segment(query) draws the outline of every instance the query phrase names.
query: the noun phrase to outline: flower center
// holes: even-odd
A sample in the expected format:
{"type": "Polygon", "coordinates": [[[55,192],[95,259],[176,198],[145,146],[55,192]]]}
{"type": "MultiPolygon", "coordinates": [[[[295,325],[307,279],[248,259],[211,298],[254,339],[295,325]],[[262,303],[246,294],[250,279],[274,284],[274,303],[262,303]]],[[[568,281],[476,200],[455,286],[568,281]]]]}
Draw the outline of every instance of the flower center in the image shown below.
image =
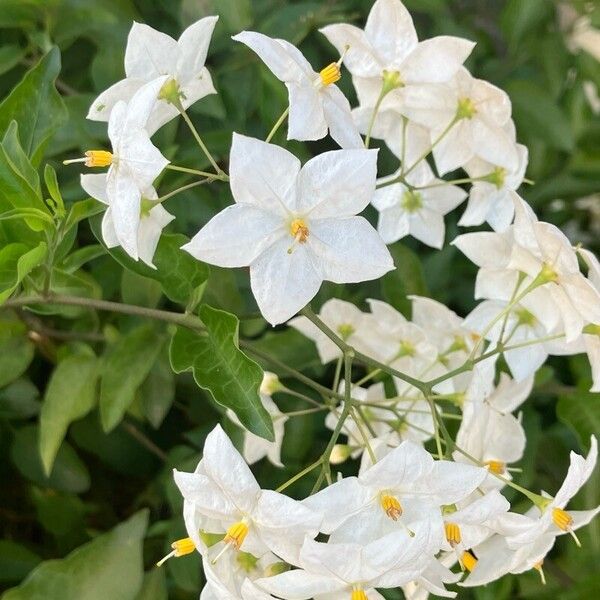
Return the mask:
{"type": "Polygon", "coordinates": [[[330,64],[323,69],[319,72],[321,82],[324,86],[328,86],[340,80],[341,78],[341,70],[339,64],[334,62],[330,64]]]}
{"type": "Polygon", "coordinates": [[[461,562],[465,569],[466,569],[470,572],[472,572],[478,562],[474,555],[469,551],[464,551],[461,556],[461,562]]]}
{"type": "Polygon", "coordinates": [[[519,325],[524,325],[529,327],[533,327],[536,323],[536,319],[534,315],[525,308],[519,308],[515,310],[515,312],[519,325]]]}
{"type": "Polygon", "coordinates": [[[461,542],[461,531],[459,525],[455,523],[451,523],[447,522],[445,525],[445,531],[446,539],[453,548],[461,542]]]}
{"type": "Polygon", "coordinates": [[[170,558],[175,557],[177,558],[191,553],[195,551],[195,545],[193,541],[189,538],[183,538],[172,543],[171,545],[172,551],[158,562],[155,564],[159,567],[170,558]]]}
{"type": "Polygon", "coordinates": [[[111,152],[103,150],[90,150],[85,152],[85,157],[63,161],[63,165],[67,165],[80,162],[85,164],[86,167],[103,167],[110,166],[113,162],[113,155],[111,152]]]}
{"type": "Polygon", "coordinates": [[[351,600],[368,600],[368,598],[364,590],[359,588],[354,588],[351,595],[351,600]]]}
{"type": "Polygon", "coordinates": [[[307,225],[305,221],[301,218],[297,218],[291,221],[289,229],[290,235],[295,239],[291,247],[287,250],[288,254],[292,254],[297,244],[303,244],[307,241],[309,234],[309,230],[307,225]]]}
{"type": "Polygon", "coordinates": [[[483,178],[483,180],[494,185],[499,189],[504,187],[507,171],[501,167],[496,167],[493,171],[483,178]]]}
{"type": "Polygon", "coordinates": [[[469,97],[459,99],[458,104],[456,117],[459,119],[472,119],[477,112],[477,108],[476,108],[474,103],[469,97]]]}
{"type": "Polygon", "coordinates": [[[504,462],[496,460],[489,460],[484,463],[488,468],[489,471],[497,475],[503,475],[506,470],[506,465],[504,462]]]}
{"type": "Polygon", "coordinates": [[[230,544],[234,546],[236,550],[239,550],[247,535],[249,531],[248,525],[246,521],[242,520],[230,526],[227,530],[223,540],[227,545],[230,544]]]}
{"type": "Polygon", "coordinates": [[[247,573],[251,573],[257,566],[259,559],[253,555],[249,553],[245,552],[239,552],[236,557],[237,562],[240,567],[247,573]]]}
{"type": "Polygon", "coordinates": [[[403,512],[401,505],[399,501],[395,496],[388,494],[382,494],[380,498],[380,504],[382,508],[389,518],[395,521],[397,521],[403,512]]]}
{"type": "Polygon", "coordinates": [[[337,327],[337,331],[342,339],[345,341],[355,332],[355,329],[351,324],[347,323],[343,323],[345,324],[341,324],[337,327]]]}
{"type": "Polygon", "coordinates": [[[404,210],[410,213],[418,212],[423,206],[422,194],[414,191],[406,191],[402,196],[401,201],[401,205],[404,210]]]}

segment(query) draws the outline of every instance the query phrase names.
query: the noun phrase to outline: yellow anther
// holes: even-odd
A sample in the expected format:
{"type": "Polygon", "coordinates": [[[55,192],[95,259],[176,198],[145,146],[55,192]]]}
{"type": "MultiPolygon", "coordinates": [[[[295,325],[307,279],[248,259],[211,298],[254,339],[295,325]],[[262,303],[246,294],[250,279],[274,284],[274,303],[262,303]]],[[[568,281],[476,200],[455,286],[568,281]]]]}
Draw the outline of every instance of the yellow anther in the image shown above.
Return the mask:
{"type": "Polygon", "coordinates": [[[496,460],[489,460],[484,463],[488,468],[490,472],[499,475],[503,475],[506,471],[506,465],[504,462],[496,460]]]}
{"type": "Polygon", "coordinates": [[[230,544],[234,546],[238,550],[239,550],[247,535],[249,531],[249,527],[245,521],[242,521],[235,523],[227,529],[226,533],[223,540],[226,544],[230,544]]]}
{"type": "Polygon", "coordinates": [[[195,545],[193,541],[189,538],[184,538],[171,543],[172,552],[171,552],[158,562],[155,564],[159,567],[170,558],[174,557],[176,558],[187,555],[195,551],[195,545]]]}
{"type": "Polygon", "coordinates": [[[351,600],[368,600],[368,598],[364,590],[360,589],[354,589],[352,592],[351,596],[351,600]]]}
{"type": "Polygon", "coordinates": [[[395,521],[397,521],[403,512],[401,505],[397,498],[395,496],[388,494],[383,494],[380,498],[380,504],[382,508],[389,518],[395,521]]]}
{"type": "Polygon", "coordinates": [[[448,521],[445,525],[445,532],[446,538],[450,545],[454,547],[460,543],[462,539],[461,536],[461,532],[460,528],[457,524],[453,523],[448,523],[448,521]]]}
{"type": "Polygon", "coordinates": [[[543,568],[543,558],[542,560],[533,565],[533,568],[539,572],[541,580],[543,585],[546,585],[546,580],[543,568]]]}
{"type": "Polygon", "coordinates": [[[569,513],[562,509],[558,508],[554,508],[552,512],[552,519],[556,526],[563,531],[568,532],[573,524],[573,519],[569,513]]]}
{"type": "Polygon", "coordinates": [[[289,234],[295,239],[291,247],[287,250],[288,254],[291,254],[298,243],[305,243],[307,240],[309,235],[309,231],[308,227],[306,223],[303,219],[297,218],[290,223],[289,234]]]}
{"type": "Polygon", "coordinates": [[[466,569],[471,573],[476,566],[478,561],[473,554],[469,551],[464,551],[461,556],[461,563],[464,567],[466,569]]]}
{"type": "Polygon", "coordinates": [[[321,83],[325,86],[331,85],[341,79],[341,70],[339,64],[335,63],[331,63],[319,72],[321,83]]]}
{"type": "Polygon", "coordinates": [[[63,161],[63,164],[67,165],[80,162],[85,164],[86,167],[105,167],[111,165],[113,161],[113,155],[111,152],[102,150],[92,150],[84,152],[85,156],[82,158],[67,160],[63,161]]]}

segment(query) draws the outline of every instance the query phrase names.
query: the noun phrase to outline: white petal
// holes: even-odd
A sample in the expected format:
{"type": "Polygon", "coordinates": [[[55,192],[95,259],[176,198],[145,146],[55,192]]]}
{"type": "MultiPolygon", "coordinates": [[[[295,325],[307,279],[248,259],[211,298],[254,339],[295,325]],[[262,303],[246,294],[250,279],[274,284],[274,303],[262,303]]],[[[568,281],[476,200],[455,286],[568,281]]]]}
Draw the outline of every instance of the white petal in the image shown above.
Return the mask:
{"type": "Polygon", "coordinates": [[[128,102],[145,82],[145,79],[133,78],[126,78],[114,84],[98,96],[94,101],[90,107],[86,118],[95,121],[108,121],[112,110],[115,104],[120,101],[128,102]]]}
{"type": "Polygon", "coordinates": [[[174,73],[179,50],[176,42],[173,38],[146,25],[134,22],[128,36],[127,46],[125,56],[125,70],[127,77],[138,78],[148,81],[161,76],[174,73]]]}
{"type": "Polygon", "coordinates": [[[416,213],[409,216],[409,226],[411,235],[422,242],[432,247],[440,249],[444,246],[445,225],[443,216],[439,213],[424,207],[416,213]]]}
{"type": "Polygon", "coordinates": [[[401,74],[404,79],[405,83],[442,83],[450,80],[455,74],[473,50],[475,43],[461,38],[449,36],[439,36],[420,42],[410,54],[402,66],[401,74]]]}
{"type": "Polygon", "coordinates": [[[260,488],[248,466],[221,427],[217,425],[207,437],[204,446],[202,463],[207,474],[225,494],[229,498],[245,513],[252,513],[259,493],[260,488]]]}
{"type": "Polygon", "coordinates": [[[502,268],[506,266],[510,257],[511,247],[508,238],[496,233],[482,232],[477,232],[460,235],[451,244],[455,246],[473,262],[479,267],[490,268],[502,268]]]}
{"type": "Polygon", "coordinates": [[[325,594],[332,594],[347,589],[351,590],[346,583],[332,576],[315,574],[301,569],[297,569],[288,571],[272,577],[268,577],[255,580],[255,584],[271,593],[289,600],[308,600],[314,596],[325,594]]]}
{"type": "Polygon", "coordinates": [[[516,145],[513,141],[502,129],[493,127],[481,119],[474,118],[472,122],[473,142],[473,148],[476,154],[489,162],[506,168],[511,171],[518,168],[518,157],[516,149],[516,145]]]}
{"type": "Polygon", "coordinates": [[[325,120],[321,95],[314,85],[301,80],[301,83],[291,82],[286,84],[289,91],[289,114],[288,139],[301,140],[317,140],[323,138],[327,133],[327,124],[325,120]]]}
{"type": "Polygon", "coordinates": [[[180,82],[185,82],[200,75],[203,69],[214,28],[218,20],[218,16],[208,16],[197,21],[184,30],[178,41],[179,51],[179,55],[177,63],[177,77],[180,82]]]}
{"type": "Polygon", "coordinates": [[[190,473],[174,470],[174,480],[180,491],[185,501],[191,503],[198,512],[212,519],[225,520],[231,519],[234,515],[239,514],[239,509],[221,490],[210,478],[199,473],[190,473]]]}
{"type": "Polygon", "coordinates": [[[444,129],[448,126],[448,122],[440,124],[431,134],[432,143],[437,140],[439,140],[433,149],[433,153],[438,171],[439,175],[442,176],[463,166],[471,160],[475,154],[472,132],[472,125],[470,121],[462,120],[456,124],[445,134],[443,134],[444,129]]]}
{"type": "Polygon", "coordinates": [[[408,214],[398,205],[385,209],[380,212],[378,221],[377,230],[383,241],[387,244],[391,244],[401,239],[410,233],[410,224],[408,214]]]}
{"type": "Polygon", "coordinates": [[[590,450],[586,458],[573,452],[570,453],[570,465],[565,480],[556,495],[553,504],[562,508],[566,505],[569,500],[577,493],[590,477],[596,465],[598,452],[597,445],[597,441],[595,436],[591,436],[590,446],[590,450]]]}
{"type": "MultiPolygon", "coordinates": [[[[235,204],[227,207],[213,218],[182,248],[199,260],[223,267],[240,267],[250,265],[256,258],[276,241],[286,235],[282,220],[276,215],[253,205],[243,204],[235,204]]],[[[290,236],[289,243],[293,241],[290,236]]]]}
{"type": "Polygon", "coordinates": [[[234,133],[233,138],[230,159],[230,185],[235,200],[239,203],[249,203],[288,218],[289,212],[296,203],[296,179],[301,167],[300,162],[293,154],[278,146],[238,134],[234,133]]]}
{"type": "Polygon", "coordinates": [[[298,194],[296,212],[314,219],[336,218],[356,215],[368,205],[375,190],[377,163],[377,150],[341,150],[322,153],[308,161],[301,170],[298,179],[298,194]]]}
{"type": "Polygon", "coordinates": [[[379,278],[389,271],[394,269],[393,260],[387,248],[377,233],[363,217],[347,217],[340,219],[324,219],[315,221],[312,225],[308,245],[318,261],[318,267],[321,273],[322,279],[339,283],[355,283],[379,278]]]}
{"type": "Polygon", "coordinates": [[[135,179],[141,190],[150,187],[169,162],[161,153],[156,146],[152,144],[146,131],[139,129],[128,130],[124,133],[118,153],[118,161],[115,166],[119,170],[125,166],[135,179]]]}
{"type": "Polygon", "coordinates": [[[297,244],[291,253],[288,252],[294,240],[290,237],[281,239],[272,245],[250,264],[251,285],[254,296],[261,312],[267,321],[273,325],[287,321],[306,305],[317,293],[323,280],[322,276],[315,266],[308,248],[308,244],[297,244]]]}
{"type": "Polygon", "coordinates": [[[102,223],[102,235],[104,242],[108,248],[112,248],[116,247],[120,245],[120,243],[115,230],[114,220],[113,220],[111,208],[109,207],[106,211],[103,218],[102,223]]]}
{"type": "Polygon", "coordinates": [[[153,264],[153,258],[163,230],[175,217],[166,211],[160,203],[152,208],[148,215],[142,215],[138,231],[138,244],[139,258],[149,266],[155,268],[153,264]]]}
{"type": "Polygon", "coordinates": [[[98,174],[82,174],[80,177],[80,183],[83,190],[93,198],[105,204],[109,203],[107,192],[107,173],[100,173],[98,174]]]}
{"type": "Polygon", "coordinates": [[[337,86],[331,85],[326,89],[321,91],[324,113],[331,137],[339,144],[341,148],[350,149],[363,148],[363,141],[354,122],[350,106],[348,100],[337,86]]]}

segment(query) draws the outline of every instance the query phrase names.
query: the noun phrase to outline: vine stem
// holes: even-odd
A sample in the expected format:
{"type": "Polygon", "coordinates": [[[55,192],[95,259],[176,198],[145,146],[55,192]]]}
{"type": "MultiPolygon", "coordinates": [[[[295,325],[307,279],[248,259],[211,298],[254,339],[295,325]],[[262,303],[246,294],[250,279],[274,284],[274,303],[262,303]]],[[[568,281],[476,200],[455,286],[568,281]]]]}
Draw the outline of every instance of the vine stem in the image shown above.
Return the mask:
{"type": "Polygon", "coordinates": [[[289,105],[275,123],[268,135],[265,141],[268,143],[270,142],[280,127],[285,121],[289,114],[289,105]]]}
{"type": "Polygon", "coordinates": [[[193,135],[201,149],[202,150],[216,172],[220,177],[226,176],[223,170],[221,169],[203,141],[199,133],[190,118],[185,109],[178,107],[181,115],[188,126],[193,135]]]}

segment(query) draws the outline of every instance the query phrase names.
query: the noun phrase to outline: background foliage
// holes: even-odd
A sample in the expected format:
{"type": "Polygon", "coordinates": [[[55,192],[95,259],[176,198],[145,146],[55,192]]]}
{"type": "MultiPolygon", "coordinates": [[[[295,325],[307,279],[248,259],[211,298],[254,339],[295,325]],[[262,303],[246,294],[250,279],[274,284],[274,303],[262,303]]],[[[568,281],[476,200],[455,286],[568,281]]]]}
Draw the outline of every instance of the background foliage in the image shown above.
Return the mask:
{"type": "MultiPolygon", "coordinates": [[[[332,62],[333,50],[316,30],[329,22],[363,20],[372,3],[359,0],[293,1],[265,0],[0,0],[0,213],[0,302],[19,289],[43,285],[45,271],[51,269],[54,292],[180,311],[206,302],[201,309],[214,337],[189,339],[184,330],[178,331],[170,354],[177,377],[170,368],[168,347],[175,328],[136,317],[96,312],[75,307],[45,307],[37,312],[0,309],[0,589],[8,589],[2,600],[196,599],[202,584],[197,555],[170,561],[161,571],[151,566],[183,532],[180,497],[171,480],[171,468],[193,469],[206,434],[222,416],[228,393],[207,370],[205,356],[244,362],[233,346],[237,323],[219,309],[240,315],[240,337],[330,385],[332,373],[319,364],[314,347],[292,330],[271,330],[259,316],[249,291],[247,273],[208,269],[177,250],[183,239],[179,233],[163,236],[156,261],[157,273],[131,261],[119,250],[107,252],[97,239],[96,203],[83,197],[76,168],[62,168],[61,161],[86,149],[106,147],[105,126],[84,119],[94,95],[121,78],[125,40],[132,20],[143,21],[178,38],[182,29],[205,14],[220,14],[208,61],[219,94],[195,104],[191,114],[214,154],[226,161],[232,130],[263,138],[286,105],[286,91],[244,46],[231,42],[229,36],[247,27],[298,43],[315,67],[332,62]],[[43,223],[62,211],[69,217],[55,239],[45,239],[43,223]],[[5,218],[25,206],[26,221],[5,218]]],[[[589,55],[570,53],[558,25],[556,6],[551,0],[406,0],[422,38],[441,33],[461,35],[479,42],[468,66],[474,73],[506,89],[512,98],[519,140],[531,149],[528,177],[536,182],[522,193],[542,218],[560,225],[576,241],[598,246],[600,226],[600,116],[594,116],[584,94],[583,82],[590,79],[600,87],[600,64],[589,55]]],[[[523,418],[529,436],[522,483],[533,488],[556,490],[566,470],[569,449],[586,450],[590,433],[600,431],[600,395],[588,393],[590,376],[584,359],[552,359],[539,375],[533,397],[525,404],[523,418]]],[[[335,296],[363,303],[366,297],[382,298],[406,312],[408,293],[430,295],[464,314],[473,306],[474,269],[451,247],[433,252],[411,241],[392,247],[398,269],[378,282],[351,286],[325,285],[314,305],[335,296]]],[[[583,549],[579,550],[568,536],[560,539],[545,566],[549,584],[544,588],[534,572],[475,591],[460,591],[459,598],[559,598],[563,600],[599,597],[600,522],[581,533],[583,549]]],[[[283,471],[260,462],[255,471],[264,486],[276,486],[319,455],[326,438],[321,415],[310,415],[287,422],[283,471]]],[[[217,182],[180,195],[168,205],[177,217],[177,231],[191,234],[231,200],[226,185],[217,182]]],[[[207,168],[180,122],[174,121],[160,131],[157,143],[167,156],[194,168],[207,168]]],[[[590,507],[599,503],[600,478],[597,472],[573,506],[590,507]]],[[[288,144],[304,160],[327,144],[288,144]]],[[[246,422],[257,430],[266,426],[259,409],[249,409],[246,422]]],[[[170,172],[161,183],[167,191],[187,181],[170,172]]],[[[245,378],[259,377],[251,363],[241,365],[245,378]]],[[[380,166],[391,171],[393,164],[384,151],[380,166]]],[[[457,233],[456,214],[449,226],[448,240],[457,233]]],[[[282,409],[293,410],[295,402],[283,398],[282,409]]],[[[348,76],[339,83],[350,94],[348,76]]],[[[591,18],[600,27],[599,8],[591,18]]]]}

